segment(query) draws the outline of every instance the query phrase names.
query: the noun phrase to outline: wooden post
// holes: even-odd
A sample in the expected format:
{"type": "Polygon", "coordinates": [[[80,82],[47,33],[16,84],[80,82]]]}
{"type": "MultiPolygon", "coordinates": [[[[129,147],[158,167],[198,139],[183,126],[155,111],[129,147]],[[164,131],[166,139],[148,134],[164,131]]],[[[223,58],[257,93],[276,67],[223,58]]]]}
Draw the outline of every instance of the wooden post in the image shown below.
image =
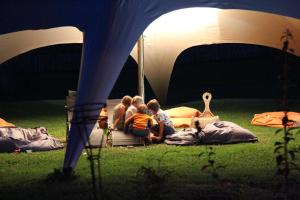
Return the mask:
{"type": "Polygon", "coordinates": [[[141,35],[138,40],[138,49],[137,47],[138,55],[138,92],[139,96],[141,96],[145,101],[144,96],[144,40],[143,35],[141,35]]]}

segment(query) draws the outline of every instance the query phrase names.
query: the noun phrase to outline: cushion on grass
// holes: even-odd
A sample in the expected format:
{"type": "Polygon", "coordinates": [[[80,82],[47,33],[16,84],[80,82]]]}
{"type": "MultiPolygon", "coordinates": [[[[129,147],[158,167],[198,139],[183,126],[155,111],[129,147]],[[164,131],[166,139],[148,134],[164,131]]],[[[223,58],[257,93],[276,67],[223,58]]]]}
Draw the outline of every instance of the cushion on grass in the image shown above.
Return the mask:
{"type": "MultiPolygon", "coordinates": [[[[255,114],[253,120],[252,118],[251,124],[254,125],[264,126],[271,127],[281,128],[283,127],[282,123],[282,119],[284,116],[284,112],[282,111],[278,112],[267,112],[259,114],[255,114]]],[[[288,122],[288,127],[295,127],[300,126],[300,113],[294,112],[287,112],[287,118],[293,122],[288,122]]]]}
{"type": "Polygon", "coordinates": [[[171,118],[171,120],[175,128],[185,128],[190,127],[192,118],[171,118]]]}
{"type": "Polygon", "coordinates": [[[190,127],[192,118],[195,117],[199,117],[201,114],[202,113],[198,110],[194,108],[186,107],[178,107],[166,110],[165,110],[171,119],[175,128],[183,128],[190,127]]]}
{"type": "Polygon", "coordinates": [[[173,109],[164,110],[166,111],[170,118],[186,118],[199,117],[201,114],[202,113],[198,110],[194,108],[186,107],[175,107],[177,108],[171,108],[173,109]]]}
{"type": "Polygon", "coordinates": [[[131,134],[126,134],[122,131],[118,130],[113,130],[112,133],[112,146],[129,146],[140,145],[144,145],[144,141],[143,137],[138,137],[131,134]]]}
{"type": "Polygon", "coordinates": [[[211,123],[206,125],[201,131],[202,135],[201,143],[206,144],[228,144],[232,143],[249,142],[254,142],[258,141],[257,137],[250,131],[247,129],[243,128],[236,124],[232,122],[226,121],[219,121],[217,122],[211,123]]]}
{"type": "Polygon", "coordinates": [[[244,142],[254,142],[258,141],[257,137],[250,131],[232,122],[224,121],[217,121],[219,122],[210,123],[205,126],[199,133],[195,128],[190,128],[177,131],[175,134],[170,135],[166,137],[165,143],[175,145],[183,145],[206,144],[228,144],[244,142]]]}
{"type": "Polygon", "coordinates": [[[57,139],[49,135],[46,128],[45,127],[31,128],[10,127],[6,128],[2,127],[1,129],[0,127],[0,139],[4,141],[7,149],[9,148],[7,147],[13,147],[12,144],[14,145],[22,151],[30,150],[35,151],[45,151],[63,148],[63,144],[57,139]]]}
{"type": "Polygon", "coordinates": [[[14,141],[9,138],[1,138],[0,136],[0,153],[6,153],[15,152],[13,151],[17,148],[14,142],[14,141]]]}
{"type": "Polygon", "coordinates": [[[0,127],[15,127],[15,125],[4,120],[5,119],[0,118],[0,127]]]}

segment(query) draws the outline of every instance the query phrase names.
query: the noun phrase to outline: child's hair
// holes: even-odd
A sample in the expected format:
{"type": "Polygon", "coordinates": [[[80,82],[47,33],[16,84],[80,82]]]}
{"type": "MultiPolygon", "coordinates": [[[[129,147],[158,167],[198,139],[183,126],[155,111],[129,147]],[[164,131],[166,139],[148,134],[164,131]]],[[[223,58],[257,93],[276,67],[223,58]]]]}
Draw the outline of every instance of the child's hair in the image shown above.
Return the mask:
{"type": "Polygon", "coordinates": [[[121,102],[125,107],[129,107],[130,106],[132,101],[132,97],[131,97],[127,95],[123,97],[121,101],[121,102]]]}
{"type": "Polygon", "coordinates": [[[141,114],[147,114],[147,110],[148,110],[146,105],[144,104],[140,104],[137,109],[137,112],[141,114]]]}
{"type": "Polygon", "coordinates": [[[144,103],[143,98],[140,96],[137,95],[133,97],[132,100],[131,104],[138,105],[144,103]]]}
{"type": "Polygon", "coordinates": [[[147,104],[148,109],[152,110],[156,112],[160,109],[160,105],[156,99],[151,99],[153,100],[150,100],[147,104]]]}

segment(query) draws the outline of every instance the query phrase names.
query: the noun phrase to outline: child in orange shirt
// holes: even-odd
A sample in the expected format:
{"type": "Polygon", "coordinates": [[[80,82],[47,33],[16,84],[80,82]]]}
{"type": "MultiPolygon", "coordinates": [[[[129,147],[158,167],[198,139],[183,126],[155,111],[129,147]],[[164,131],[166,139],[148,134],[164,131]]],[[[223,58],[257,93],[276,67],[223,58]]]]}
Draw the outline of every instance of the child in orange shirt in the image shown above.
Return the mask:
{"type": "Polygon", "coordinates": [[[147,106],[144,104],[140,104],[137,109],[137,113],[134,114],[125,121],[125,126],[131,123],[131,124],[129,128],[129,133],[133,134],[133,135],[141,137],[148,137],[150,132],[150,130],[153,125],[152,118],[147,113],[147,106]]]}

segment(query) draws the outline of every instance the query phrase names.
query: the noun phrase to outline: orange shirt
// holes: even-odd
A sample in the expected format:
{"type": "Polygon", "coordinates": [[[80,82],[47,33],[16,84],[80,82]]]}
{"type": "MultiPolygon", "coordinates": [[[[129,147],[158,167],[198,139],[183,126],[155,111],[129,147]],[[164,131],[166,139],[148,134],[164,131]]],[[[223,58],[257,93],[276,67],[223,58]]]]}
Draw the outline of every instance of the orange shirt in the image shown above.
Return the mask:
{"type": "Polygon", "coordinates": [[[142,130],[146,129],[147,125],[148,125],[148,121],[149,121],[151,126],[153,126],[153,122],[151,116],[150,116],[146,114],[135,113],[132,117],[133,121],[133,127],[134,129],[138,129],[142,130]]]}

